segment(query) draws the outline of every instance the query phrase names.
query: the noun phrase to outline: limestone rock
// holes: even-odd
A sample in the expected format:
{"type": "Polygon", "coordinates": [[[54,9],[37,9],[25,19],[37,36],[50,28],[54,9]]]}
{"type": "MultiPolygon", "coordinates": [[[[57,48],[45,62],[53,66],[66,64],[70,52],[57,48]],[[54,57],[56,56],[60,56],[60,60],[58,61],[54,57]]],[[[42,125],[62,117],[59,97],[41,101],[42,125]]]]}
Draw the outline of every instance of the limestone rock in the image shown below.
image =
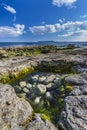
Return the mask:
{"type": "Polygon", "coordinates": [[[66,117],[63,117],[63,119],[61,123],[60,121],[60,126],[61,124],[63,129],[64,127],[64,130],[87,130],[87,96],[70,96],[68,97],[67,97],[66,101],[66,105],[65,109],[66,117]]]}
{"type": "Polygon", "coordinates": [[[36,115],[34,120],[30,123],[29,124],[26,130],[57,130],[57,128],[55,128],[55,126],[47,120],[45,121],[43,121],[39,115],[36,115]]]}
{"type": "Polygon", "coordinates": [[[25,128],[25,122],[27,122],[27,120],[31,119],[33,110],[29,103],[23,99],[17,97],[14,90],[10,85],[6,85],[0,84],[0,130],[24,130],[25,128]]]}
{"type": "Polygon", "coordinates": [[[65,79],[67,82],[72,84],[73,90],[69,95],[69,96],[66,97],[65,100],[64,112],[63,113],[65,114],[62,114],[62,118],[59,122],[60,128],[61,126],[63,130],[87,130],[87,83],[86,85],[87,78],[87,74],[77,74],[79,75],[70,76],[65,79]]]}
{"type": "Polygon", "coordinates": [[[82,77],[84,76],[78,75],[72,75],[74,76],[70,76],[65,78],[65,82],[71,85],[82,85],[87,84],[87,77],[86,79],[82,77]]]}

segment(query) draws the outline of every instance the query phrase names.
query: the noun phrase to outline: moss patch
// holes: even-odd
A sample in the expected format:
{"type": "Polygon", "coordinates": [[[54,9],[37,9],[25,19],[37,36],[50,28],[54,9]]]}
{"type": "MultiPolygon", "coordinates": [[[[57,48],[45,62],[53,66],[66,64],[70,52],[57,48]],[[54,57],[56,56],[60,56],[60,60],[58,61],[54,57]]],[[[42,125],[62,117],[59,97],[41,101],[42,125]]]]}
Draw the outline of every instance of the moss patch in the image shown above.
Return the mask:
{"type": "Polygon", "coordinates": [[[12,84],[26,76],[28,74],[34,71],[34,68],[30,67],[32,68],[25,68],[14,74],[15,73],[10,73],[8,74],[4,73],[1,77],[0,82],[6,84],[7,83],[8,84],[12,84]]]}

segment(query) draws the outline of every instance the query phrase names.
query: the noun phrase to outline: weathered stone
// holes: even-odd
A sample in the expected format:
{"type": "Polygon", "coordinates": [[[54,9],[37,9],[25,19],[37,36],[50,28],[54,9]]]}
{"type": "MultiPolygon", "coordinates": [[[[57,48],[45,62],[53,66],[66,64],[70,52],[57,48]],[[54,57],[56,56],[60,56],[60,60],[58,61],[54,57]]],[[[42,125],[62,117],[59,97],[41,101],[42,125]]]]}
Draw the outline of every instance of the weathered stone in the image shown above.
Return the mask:
{"type": "Polygon", "coordinates": [[[64,127],[64,130],[87,130],[87,97],[86,95],[84,96],[72,96],[66,97],[68,98],[64,101],[66,101],[66,105],[65,110],[66,118],[63,114],[63,119],[61,123],[60,121],[60,125],[64,127]]]}
{"type": "Polygon", "coordinates": [[[87,74],[77,74],[79,75],[70,76],[66,78],[65,79],[66,82],[70,84],[73,84],[73,90],[65,99],[65,105],[64,110],[66,111],[62,112],[65,114],[62,114],[62,118],[59,123],[60,127],[65,130],[87,130],[87,86],[86,84],[87,74]]]}
{"type": "Polygon", "coordinates": [[[33,110],[29,103],[22,98],[18,98],[15,93],[14,89],[9,85],[6,85],[0,84],[0,130],[21,130],[25,129],[26,126],[24,125],[26,121],[31,119],[33,110]]]}

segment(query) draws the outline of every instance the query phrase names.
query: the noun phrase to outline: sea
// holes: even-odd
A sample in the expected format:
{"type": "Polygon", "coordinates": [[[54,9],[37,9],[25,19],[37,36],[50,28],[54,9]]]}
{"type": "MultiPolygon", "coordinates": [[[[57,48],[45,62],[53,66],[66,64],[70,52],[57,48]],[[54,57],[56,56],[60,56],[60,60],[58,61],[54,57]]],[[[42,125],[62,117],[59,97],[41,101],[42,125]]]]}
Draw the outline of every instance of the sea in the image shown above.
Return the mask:
{"type": "Polygon", "coordinates": [[[62,42],[48,41],[40,41],[36,42],[0,42],[0,48],[5,47],[10,47],[23,46],[37,46],[48,45],[61,46],[59,47],[63,46],[67,46],[69,44],[73,44],[80,47],[85,48],[87,48],[87,42],[62,42]]]}

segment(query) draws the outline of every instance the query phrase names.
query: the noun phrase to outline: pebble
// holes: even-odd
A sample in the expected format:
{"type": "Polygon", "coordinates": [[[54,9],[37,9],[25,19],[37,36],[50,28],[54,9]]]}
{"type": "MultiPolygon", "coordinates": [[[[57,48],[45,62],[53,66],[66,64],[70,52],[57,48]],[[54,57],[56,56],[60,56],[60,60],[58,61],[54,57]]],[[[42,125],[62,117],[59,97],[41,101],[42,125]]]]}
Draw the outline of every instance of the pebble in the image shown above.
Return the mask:
{"type": "Polygon", "coordinates": [[[51,83],[52,82],[53,82],[56,77],[55,75],[51,75],[49,76],[48,76],[44,83],[47,84],[51,83]]]}
{"type": "Polygon", "coordinates": [[[26,86],[28,89],[32,89],[33,86],[31,85],[33,84],[27,83],[26,86]]]}
{"type": "Polygon", "coordinates": [[[38,84],[37,87],[38,93],[41,94],[45,94],[46,90],[46,86],[42,84],[38,84]]]}
{"type": "Polygon", "coordinates": [[[22,88],[26,86],[26,81],[20,81],[19,84],[21,88],[22,86],[22,88]]]}
{"type": "Polygon", "coordinates": [[[32,82],[37,82],[38,80],[39,75],[34,75],[36,76],[32,76],[32,79],[31,77],[32,82]]]}
{"type": "Polygon", "coordinates": [[[54,85],[54,83],[48,83],[50,84],[46,85],[46,88],[52,88],[54,85]]]}
{"type": "Polygon", "coordinates": [[[41,77],[40,76],[38,82],[43,83],[46,79],[46,77],[44,76],[41,77]]]}
{"type": "Polygon", "coordinates": [[[46,92],[46,98],[51,100],[52,98],[52,94],[50,92],[46,92]]]}
{"type": "Polygon", "coordinates": [[[34,101],[35,104],[39,104],[40,102],[41,97],[36,97],[34,101]]]}
{"type": "Polygon", "coordinates": [[[29,90],[27,88],[23,88],[23,90],[25,93],[29,93],[29,90]]]}

